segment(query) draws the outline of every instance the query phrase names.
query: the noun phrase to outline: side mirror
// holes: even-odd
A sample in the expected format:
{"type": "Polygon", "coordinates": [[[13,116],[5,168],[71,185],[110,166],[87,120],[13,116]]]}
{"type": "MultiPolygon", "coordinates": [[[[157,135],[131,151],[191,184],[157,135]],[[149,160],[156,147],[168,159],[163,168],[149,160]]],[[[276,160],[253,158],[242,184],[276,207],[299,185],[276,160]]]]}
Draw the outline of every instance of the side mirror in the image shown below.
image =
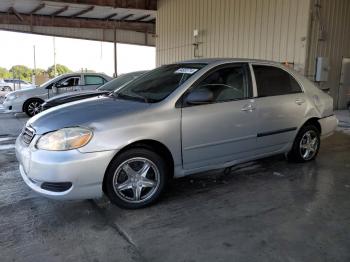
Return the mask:
{"type": "Polygon", "coordinates": [[[188,94],[185,99],[185,102],[188,104],[193,105],[197,105],[211,103],[214,99],[214,97],[213,92],[207,89],[196,89],[188,94]]]}

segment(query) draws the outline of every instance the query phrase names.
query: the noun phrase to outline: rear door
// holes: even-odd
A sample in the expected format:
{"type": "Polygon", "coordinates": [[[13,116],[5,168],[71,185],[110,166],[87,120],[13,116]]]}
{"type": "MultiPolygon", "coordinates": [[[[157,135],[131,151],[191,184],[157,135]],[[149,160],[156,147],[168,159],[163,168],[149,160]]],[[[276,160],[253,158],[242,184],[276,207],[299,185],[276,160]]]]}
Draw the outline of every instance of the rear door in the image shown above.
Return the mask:
{"type": "Polygon", "coordinates": [[[251,156],[252,152],[255,148],[256,139],[257,117],[254,102],[252,98],[252,87],[249,69],[247,64],[230,64],[228,65],[220,66],[210,71],[195,84],[188,93],[197,89],[209,89],[213,94],[214,99],[212,103],[199,105],[183,105],[182,114],[182,137],[183,165],[185,169],[192,169],[215,165],[251,156]]]}
{"type": "Polygon", "coordinates": [[[103,77],[96,75],[84,75],[84,84],[82,88],[84,90],[94,90],[101,86],[102,85],[106,82],[107,82],[103,77]]]}
{"type": "Polygon", "coordinates": [[[257,88],[256,106],[258,114],[257,146],[258,146],[257,154],[266,153],[270,153],[281,150],[289,143],[293,142],[297,129],[301,124],[304,118],[306,110],[306,98],[301,86],[291,74],[282,68],[266,65],[252,64],[255,77],[257,88]]]}

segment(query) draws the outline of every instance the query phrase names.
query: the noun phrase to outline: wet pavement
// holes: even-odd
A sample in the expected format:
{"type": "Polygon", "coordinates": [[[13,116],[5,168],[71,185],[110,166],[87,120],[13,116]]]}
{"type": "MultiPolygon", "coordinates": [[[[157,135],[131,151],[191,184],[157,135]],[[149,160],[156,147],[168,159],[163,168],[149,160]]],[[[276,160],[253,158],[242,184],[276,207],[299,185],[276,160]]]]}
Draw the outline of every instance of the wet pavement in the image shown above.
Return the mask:
{"type": "Polygon", "coordinates": [[[0,140],[0,261],[217,261],[350,261],[350,137],[345,127],[327,140],[323,140],[318,158],[314,161],[306,164],[287,163],[283,156],[277,156],[233,167],[228,173],[220,170],[175,180],[169,187],[167,192],[157,204],[148,208],[133,211],[119,209],[105,200],[59,202],[46,199],[29,190],[20,177],[13,148],[1,149],[1,145],[11,145],[18,129],[17,124],[26,120],[0,115],[1,134],[0,140]]]}

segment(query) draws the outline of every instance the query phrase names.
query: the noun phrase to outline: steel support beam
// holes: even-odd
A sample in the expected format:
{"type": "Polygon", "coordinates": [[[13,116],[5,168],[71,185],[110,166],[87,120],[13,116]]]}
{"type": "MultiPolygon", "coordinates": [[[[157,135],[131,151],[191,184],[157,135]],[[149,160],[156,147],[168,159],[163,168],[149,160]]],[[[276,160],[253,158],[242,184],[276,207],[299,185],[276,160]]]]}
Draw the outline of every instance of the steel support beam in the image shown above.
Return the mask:
{"type": "Polygon", "coordinates": [[[114,77],[117,77],[117,28],[114,22],[114,40],[113,38],[114,46],[114,77]]]}
{"type": "Polygon", "coordinates": [[[94,8],[94,6],[91,6],[74,14],[69,17],[74,18],[80,16],[89,12],[93,10],[94,8]]]}
{"type": "Polygon", "coordinates": [[[45,8],[46,4],[44,3],[42,3],[40,4],[31,11],[30,14],[34,14],[40,10],[44,8],[45,8]]]}
{"type": "Polygon", "coordinates": [[[114,14],[111,14],[103,18],[105,20],[109,20],[118,15],[117,13],[112,13],[114,14]]]}
{"type": "MultiPolygon", "coordinates": [[[[18,25],[41,26],[66,27],[75,28],[84,28],[107,29],[114,29],[114,24],[109,22],[105,20],[94,19],[88,18],[69,18],[61,16],[57,16],[51,17],[52,16],[35,15],[15,14],[0,12],[0,24],[13,24],[18,25]]],[[[118,24],[117,29],[128,30],[139,32],[148,32],[151,34],[155,34],[155,25],[151,23],[141,22],[125,21],[119,21],[118,24]]]]}
{"type": "Polygon", "coordinates": [[[8,9],[8,13],[13,14],[15,15],[18,20],[23,21],[23,17],[17,12],[15,8],[11,7],[8,9]]]}
{"type": "Polygon", "coordinates": [[[153,10],[157,10],[157,0],[49,0],[52,1],[59,2],[69,4],[79,4],[90,5],[103,6],[107,6],[117,8],[136,9],[153,10]]]}
{"type": "Polygon", "coordinates": [[[63,6],[65,7],[61,8],[58,10],[50,14],[50,16],[55,17],[53,16],[57,16],[57,15],[62,13],[66,11],[67,9],[68,11],[69,6],[63,6]]]}

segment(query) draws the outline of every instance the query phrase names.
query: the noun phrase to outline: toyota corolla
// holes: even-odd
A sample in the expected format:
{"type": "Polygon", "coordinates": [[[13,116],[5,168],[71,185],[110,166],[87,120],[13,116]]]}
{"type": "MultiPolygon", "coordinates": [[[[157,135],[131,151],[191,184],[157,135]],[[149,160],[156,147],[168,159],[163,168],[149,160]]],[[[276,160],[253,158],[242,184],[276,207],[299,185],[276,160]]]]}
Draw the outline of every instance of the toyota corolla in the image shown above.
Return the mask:
{"type": "Polygon", "coordinates": [[[202,59],[161,66],[153,70],[108,96],[101,96],[59,106],[39,114],[29,120],[16,142],[16,154],[20,164],[21,175],[29,187],[42,195],[57,199],[84,199],[101,197],[104,192],[113,203],[125,208],[139,208],[151,204],[159,198],[170,178],[180,177],[207,170],[229,167],[236,164],[277,154],[285,154],[289,160],[305,162],[315,159],[320,147],[321,139],[332,134],[338,122],[333,113],[333,102],[331,97],[320,90],[310,81],[291,69],[274,62],[256,60],[228,59],[202,59]]]}

